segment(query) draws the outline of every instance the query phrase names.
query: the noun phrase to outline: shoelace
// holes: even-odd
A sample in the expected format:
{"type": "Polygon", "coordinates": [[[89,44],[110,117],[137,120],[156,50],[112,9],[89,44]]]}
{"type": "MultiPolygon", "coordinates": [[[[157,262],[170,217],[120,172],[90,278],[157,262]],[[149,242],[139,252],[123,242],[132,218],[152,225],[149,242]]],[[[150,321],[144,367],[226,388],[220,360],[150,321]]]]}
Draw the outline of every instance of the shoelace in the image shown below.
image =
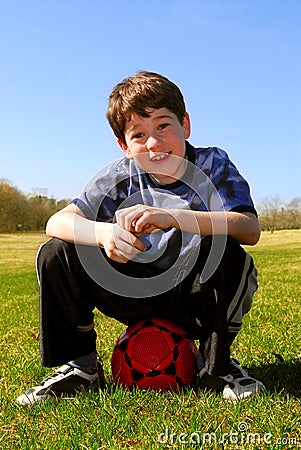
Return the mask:
{"type": "Polygon", "coordinates": [[[232,375],[233,379],[241,378],[245,376],[245,374],[237,367],[231,364],[230,369],[230,375],[232,375]]]}
{"type": "MultiPolygon", "coordinates": [[[[61,378],[66,375],[69,371],[70,370],[65,370],[67,371],[61,372],[56,371],[47,377],[41,382],[41,386],[44,386],[47,382],[59,377],[61,378]]],[[[72,369],[71,367],[70,365],[70,369],[72,369]]]]}

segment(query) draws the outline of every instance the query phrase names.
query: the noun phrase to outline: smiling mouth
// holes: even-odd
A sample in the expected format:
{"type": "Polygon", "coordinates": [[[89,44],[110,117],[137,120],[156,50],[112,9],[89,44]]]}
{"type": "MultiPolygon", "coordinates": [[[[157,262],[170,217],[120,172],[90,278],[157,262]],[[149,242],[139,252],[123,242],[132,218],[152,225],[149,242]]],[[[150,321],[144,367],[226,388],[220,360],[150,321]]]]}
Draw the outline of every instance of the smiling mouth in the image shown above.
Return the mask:
{"type": "Polygon", "coordinates": [[[171,154],[169,153],[162,153],[164,154],[157,155],[152,158],[151,157],[151,161],[160,161],[166,158],[171,154]]]}

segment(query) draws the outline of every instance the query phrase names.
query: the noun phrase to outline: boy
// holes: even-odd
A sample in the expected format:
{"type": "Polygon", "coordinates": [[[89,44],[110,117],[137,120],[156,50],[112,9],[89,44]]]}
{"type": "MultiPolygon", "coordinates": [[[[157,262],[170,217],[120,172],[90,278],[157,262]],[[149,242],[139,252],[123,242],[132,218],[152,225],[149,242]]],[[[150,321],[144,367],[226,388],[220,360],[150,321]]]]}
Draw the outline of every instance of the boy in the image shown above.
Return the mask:
{"type": "Polygon", "coordinates": [[[102,368],[97,359],[93,313],[94,307],[127,325],[134,323],[144,318],[160,317],[172,320],[185,328],[200,344],[198,385],[221,392],[226,400],[238,400],[253,396],[263,390],[262,383],[250,377],[230,356],[230,347],[242,324],[242,317],[250,309],[253,295],[257,288],[256,271],[252,259],[239,244],[256,245],[260,235],[259,224],[247,184],[223,150],[216,148],[195,148],[187,140],[190,135],[190,121],[180,89],[167,78],[153,72],[138,72],[115,86],[110,94],[107,117],[125,156],[101,171],[72,203],[49,219],[46,232],[52,239],[42,246],[37,257],[37,267],[40,286],[41,362],[45,367],[63,366],[38,386],[30,389],[16,400],[22,404],[30,404],[80,390],[102,387],[104,382],[102,368]]]}

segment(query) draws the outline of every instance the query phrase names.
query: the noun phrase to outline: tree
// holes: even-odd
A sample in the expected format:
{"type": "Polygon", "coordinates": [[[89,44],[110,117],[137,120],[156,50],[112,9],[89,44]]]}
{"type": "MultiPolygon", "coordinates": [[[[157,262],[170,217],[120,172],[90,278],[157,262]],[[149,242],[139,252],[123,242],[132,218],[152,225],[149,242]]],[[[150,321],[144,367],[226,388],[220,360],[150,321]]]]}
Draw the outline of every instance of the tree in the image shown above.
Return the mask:
{"type": "Polygon", "coordinates": [[[272,233],[277,229],[301,229],[301,198],[297,197],[292,200],[286,205],[277,197],[273,197],[265,198],[258,206],[259,215],[259,219],[261,226],[261,230],[268,230],[272,233]]]}
{"type": "Polygon", "coordinates": [[[267,197],[262,200],[258,207],[259,214],[259,218],[261,225],[262,230],[269,230],[272,234],[276,228],[277,230],[279,219],[280,213],[282,209],[282,202],[278,196],[273,197],[267,197]]]}
{"type": "Polygon", "coordinates": [[[25,196],[15,187],[7,180],[0,180],[0,232],[13,232],[22,229],[26,229],[28,220],[27,201],[25,196]]]}
{"type": "Polygon", "coordinates": [[[289,202],[286,207],[288,219],[288,228],[300,229],[301,227],[301,197],[296,197],[289,202]]]}
{"type": "Polygon", "coordinates": [[[56,201],[55,199],[42,195],[26,196],[19,191],[9,180],[4,179],[0,179],[0,232],[33,231],[45,230],[46,223],[50,216],[67,205],[71,201],[67,200],[56,201]]]}

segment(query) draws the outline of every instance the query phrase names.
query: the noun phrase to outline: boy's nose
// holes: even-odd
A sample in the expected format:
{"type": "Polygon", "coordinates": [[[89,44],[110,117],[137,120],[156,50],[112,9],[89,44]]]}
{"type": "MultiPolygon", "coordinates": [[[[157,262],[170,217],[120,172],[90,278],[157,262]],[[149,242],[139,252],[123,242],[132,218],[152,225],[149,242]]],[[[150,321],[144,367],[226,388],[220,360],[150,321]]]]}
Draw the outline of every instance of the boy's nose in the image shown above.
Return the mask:
{"type": "Polygon", "coordinates": [[[160,137],[160,136],[154,134],[148,138],[147,141],[146,145],[148,150],[155,150],[161,147],[163,141],[162,140],[160,137]]]}

